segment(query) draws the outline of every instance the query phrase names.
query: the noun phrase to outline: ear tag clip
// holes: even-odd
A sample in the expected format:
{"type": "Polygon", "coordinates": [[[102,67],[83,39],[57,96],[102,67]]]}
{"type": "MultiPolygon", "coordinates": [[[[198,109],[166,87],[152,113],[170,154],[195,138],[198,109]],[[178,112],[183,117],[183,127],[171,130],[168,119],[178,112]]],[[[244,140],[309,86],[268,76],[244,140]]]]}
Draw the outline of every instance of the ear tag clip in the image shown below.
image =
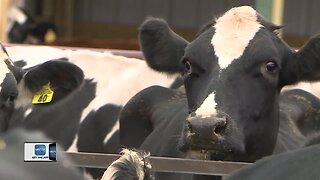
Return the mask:
{"type": "Polygon", "coordinates": [[[54,92],[50,87],[50,81],[48,84],[44,85],[40,91],[36,92],[36,93],[32,100],[32,104],[42,104],[51,102],[53,97],[54,92]]]}

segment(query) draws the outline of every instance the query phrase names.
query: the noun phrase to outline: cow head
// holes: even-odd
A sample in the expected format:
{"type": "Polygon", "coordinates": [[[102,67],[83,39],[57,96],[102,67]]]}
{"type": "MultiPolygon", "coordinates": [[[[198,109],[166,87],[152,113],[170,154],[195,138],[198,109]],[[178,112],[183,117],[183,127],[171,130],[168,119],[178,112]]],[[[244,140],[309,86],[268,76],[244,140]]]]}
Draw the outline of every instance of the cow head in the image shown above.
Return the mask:
{"type": "Polygon", "coordinates": [[[300,81],[312,81],[320,78],[317,71],[320,67],[320,36],[314,37],[298,52],[293,51],[289,46],[278,37],[275,31],[280,28],[266,20],[253,9],[247,6],[231,8],[224,15],[208,24],[192,42],[187,42],[173,32],[163,20],[155,19],[146,20],[140,27],[140,37],[141,47],[148,63],[154,70],[169,72],[179,72],[183,74],[189,110],[189,115],[180,142],[180,149],[187,152],[191,150],[205,152],[211,159],[241,161],[253,161],[261,157],[272,153],[275,145],[279,124],[279,94],[282,87],[300,81]]]}
{"type": "Polygon", "coordinates": [[[43,89],[44,86],[50,83],[50,87],[54,94],[50,103],[44,104],[39,104],[39,106],[45,106],[53,104],[62,99],[72,92],[81,85],[84,79],[83,71],[78,67],[66,61],[56,60],[49,61],[25,70],[20,67],[15,66],[13,62],[10,59],[4,47],[0,44],[0,94],[0,133],[6,131],[10,123],[10,118],[15,110],[20,109],[26,109],[33,106],[32,101],[36,93],[43,89]]]}

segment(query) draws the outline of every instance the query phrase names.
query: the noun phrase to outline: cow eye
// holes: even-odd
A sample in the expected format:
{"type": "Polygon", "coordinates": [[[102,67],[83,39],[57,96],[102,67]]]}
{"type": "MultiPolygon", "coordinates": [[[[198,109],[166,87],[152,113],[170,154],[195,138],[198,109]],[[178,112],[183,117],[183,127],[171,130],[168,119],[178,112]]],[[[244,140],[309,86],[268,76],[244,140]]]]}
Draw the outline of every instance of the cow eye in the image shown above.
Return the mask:
{"type": "Polygon", "coordinates": [[[11,95],[10,93],[8,100],[12,102],[13,101],[17,98],[18,95],[16,93],[12,93],[11,95]]]}
{"type": "Polygon", "coordinates": [[[188,60],[184,60],[184,67],[185,65],[184,73],[185,75],[189,75],[192,74],[192,67],[189,61],[188,60]]]}
{"type": "Polygon", "coordinates": [[[276,62],[272,61],[270,61],[266,63],[266,68],[267,72],[273,73],[277,71],[278,70],[278,66],[276,62]]]}

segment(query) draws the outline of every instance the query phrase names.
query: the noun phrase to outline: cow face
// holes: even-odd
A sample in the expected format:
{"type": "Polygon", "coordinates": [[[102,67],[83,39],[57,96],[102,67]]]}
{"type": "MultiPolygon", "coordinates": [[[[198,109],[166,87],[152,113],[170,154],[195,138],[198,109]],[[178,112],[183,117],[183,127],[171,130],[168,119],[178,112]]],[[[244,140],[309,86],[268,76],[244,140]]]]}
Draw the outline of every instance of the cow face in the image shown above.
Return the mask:
{"type": "Polygon", "coordinates": [[[155,20],[148,20],[142,26],[140,32],[140,38],[143,51],[149,64],[160,64],[156,70],[165,70],[164,66],[172,66],[172,61],[178,64],[175,69],[183,74],[190,113],[180,140],[181,150],[186,151],[198,151],[205,152],[207,157],[217,160],[252,161],[272,153],[275,145],[279,123],[279,106],[278,98],[280,90],[284,85],[291,84],[304,80],[314,80],[320,77],[315,71],[319,66],[317,60],[320,60],[315,48],[319,48],[319,37],[314,38],[302,49],[296,53],[292,50],[278,37],[274,31],[279,28],[261,17],[255,10],[246,6],[231,9],[210,25],[208,25],[196,39],[190,43],[185,43],[169,30],[162,32],[166,28],[158,28],[154,30],[148,27],[151,21],[161,27],[167,26],[163,21],[155,20]],[[176,58],[181,52],[172,48],[166,50],[166,54],[151,54],[143,48],[148,46],[147,50],[160,48],[160,46],[171,47],[178,45],[184,44],[184,52],[180,59],[176,58]],[[167,39],[166,44],[156,43],[166,41],[162,38],[167,39]],[[173,45],[167,45],[169,41],[173,45]],[[153,30],[154,34],[150,35],[153,30]]]}
{"type": "MultiPolygon", "coordinates": [[[[0,43],[0,67],[1,71],[0,76],[0,133],[6,131],[13,122],[9,122],[15,110],[25,110],[34,106],[32,102],[37,92],[43,89],[45,85],[50,84],[50,87],[54,94],[50,103],[44,104],[37,104],[37,106],[47,106],[55,103],[62,99],[79,87],[82,83],[84,79],[84,74],[80,68],[68,62],[57,60],[48,61],[44,63],[28,69],[29,70],[24,70],[20,67],[16,67],[10,59],[4,47],[0,43]]],[[[22,123],[20,122],[16,124],[22,123]]]]}

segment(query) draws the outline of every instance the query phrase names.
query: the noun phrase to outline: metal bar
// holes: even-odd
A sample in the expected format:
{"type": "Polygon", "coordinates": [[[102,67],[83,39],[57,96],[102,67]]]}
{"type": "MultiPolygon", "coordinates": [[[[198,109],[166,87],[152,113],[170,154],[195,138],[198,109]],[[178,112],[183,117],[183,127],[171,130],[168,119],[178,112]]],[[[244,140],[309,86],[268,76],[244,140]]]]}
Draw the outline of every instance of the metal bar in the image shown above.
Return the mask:
{"type": "MultiPolygon", "coordinates": [[[[152,171],[160,172],[183,173],[192,174],[215,175],[226,175],[231,173],[234,171],[244,167],[250,163],[230,162],[216,161],[196,160],[176,158],[158,157],[149,157],[150,162],[152,166],[152,171]]],[[[108,167],[111,163],[120,157],[120,155],[111,154],[91,153],[83,153],[63,152],[73,160],[74,166],[82,167],[99,168],[104,168],[108,167]]]]}
{"type": "Polygon", "coordinates": [[[284,4],[284,0],[273,0],[272,13],[272,22],[276,23],[274,24],[282,25],[283,21],[283,16],[284,4]]]}
{"type": "MultiPolygon", "coordinates": [[[[282,25],[283,23],[284,6],[284,0],[273,0],[272,15],[272,22],[278,25],[282,25]]],[[[282,36],[282,30],[280,30],[279,35],[281,38],[282,36]]]]}

